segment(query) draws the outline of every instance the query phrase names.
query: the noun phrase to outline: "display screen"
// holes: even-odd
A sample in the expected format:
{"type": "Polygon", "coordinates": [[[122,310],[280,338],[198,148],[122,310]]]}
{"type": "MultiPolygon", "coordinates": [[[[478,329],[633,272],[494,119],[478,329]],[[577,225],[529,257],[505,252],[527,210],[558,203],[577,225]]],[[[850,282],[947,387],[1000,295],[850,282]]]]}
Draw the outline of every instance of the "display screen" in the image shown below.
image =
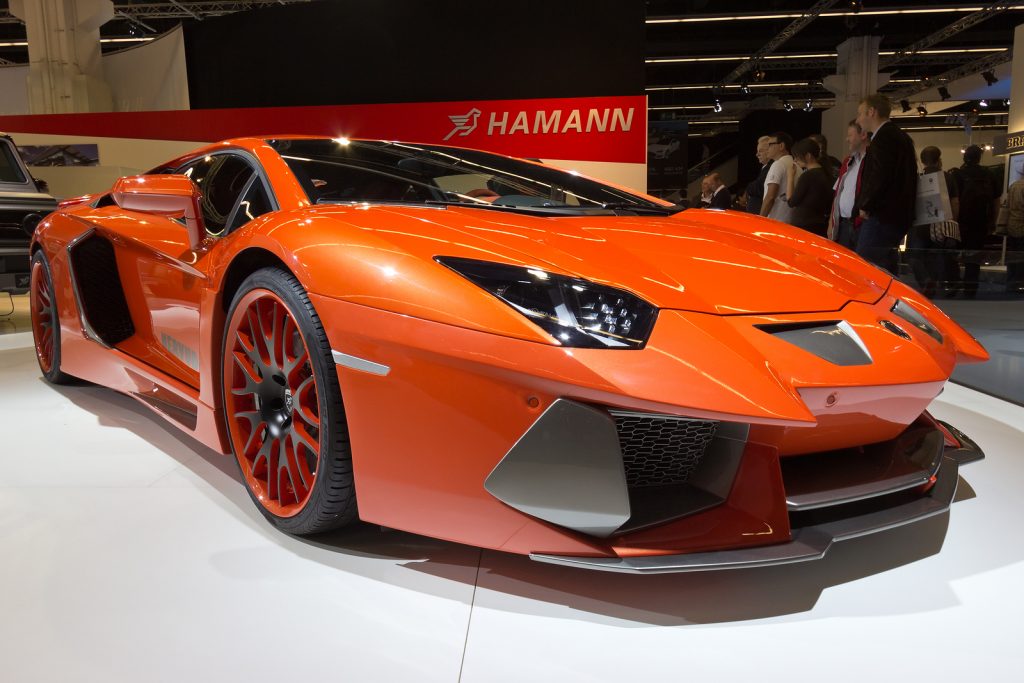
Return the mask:
{"type": "Polygon", "coordinates": [[[1018,180],[1024,178],[1024,152],[1020,152],[1011,155],[1007,175],[1007,188],[1018,180]]]}

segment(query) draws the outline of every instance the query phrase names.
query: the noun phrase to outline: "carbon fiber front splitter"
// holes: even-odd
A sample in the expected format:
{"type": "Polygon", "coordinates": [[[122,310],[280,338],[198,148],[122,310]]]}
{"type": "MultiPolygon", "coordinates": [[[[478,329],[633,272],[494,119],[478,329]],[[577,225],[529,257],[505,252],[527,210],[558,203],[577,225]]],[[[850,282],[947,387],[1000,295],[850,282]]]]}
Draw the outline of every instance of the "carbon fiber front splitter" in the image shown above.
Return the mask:
{"type": "MultiPolygon", "coordinates": [[[[774,545],[743,549],[673,555],[629,557],[623,558],[560,556],[540,554],[530,554],[532,559],[542,562],[606,571],[644,574],[750,568],[801,562],[822,559],[834,543],[913,523],[946,512],[949,508],[956,492],[958,478],[959,458],[949,454],[944,457],[934,486],[925,494],[893,506],[793,530],[792,541],[774,545]]],[[[964,449],[973,447],[982,458],[981,450],[971,442],[965,440],[956,453],[961,456],[964,449]]]]}

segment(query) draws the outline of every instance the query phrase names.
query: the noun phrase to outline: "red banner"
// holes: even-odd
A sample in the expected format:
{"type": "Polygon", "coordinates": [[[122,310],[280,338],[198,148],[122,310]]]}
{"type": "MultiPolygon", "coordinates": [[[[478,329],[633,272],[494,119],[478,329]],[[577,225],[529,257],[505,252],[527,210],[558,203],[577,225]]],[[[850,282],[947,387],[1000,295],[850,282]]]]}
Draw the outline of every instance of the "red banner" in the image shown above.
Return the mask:
{"type": "Polygon", "coordinates": [[[0,116],[0,131],[44,134],[210,142],[234,137],[302,134],[443,144],[475,148],[522,157],[592,161],[639,163],[646,162],[646,96],[474,101],[433,103],[328,106],[12,116],[0,116]]]}

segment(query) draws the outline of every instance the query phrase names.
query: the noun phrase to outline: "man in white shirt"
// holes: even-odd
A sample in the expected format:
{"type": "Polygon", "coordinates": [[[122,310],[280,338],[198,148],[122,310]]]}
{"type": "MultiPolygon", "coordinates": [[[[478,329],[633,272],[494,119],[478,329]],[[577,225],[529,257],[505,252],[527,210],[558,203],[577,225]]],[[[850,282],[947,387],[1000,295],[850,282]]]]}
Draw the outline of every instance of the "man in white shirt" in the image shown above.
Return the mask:
{"type": "Polygon", "coordinates": [[[848,126],[846,138],[849,149],[849,154],[840,166],[838,179],[834,187],[835,197],[830,215],[828,233],[829,238],[852,250],[856,248],[857,232],[861,220],[855,209],[856,196],[860,185],[863,158],[868,142],[868,135],[855,120],[851,120],[848,126]]]}
{"type": "Polygon", "coordinates": [[[764,198],[761,208],[761,215],[783,222],[789,222],[791,211],[786,198],[787,177],[790,169],[794,164],[790,151],[792,139],[789,135],[783,132],[779,132],[772,135],[768,148],[769,157],[773,162],[765,180],[764,198]]]}

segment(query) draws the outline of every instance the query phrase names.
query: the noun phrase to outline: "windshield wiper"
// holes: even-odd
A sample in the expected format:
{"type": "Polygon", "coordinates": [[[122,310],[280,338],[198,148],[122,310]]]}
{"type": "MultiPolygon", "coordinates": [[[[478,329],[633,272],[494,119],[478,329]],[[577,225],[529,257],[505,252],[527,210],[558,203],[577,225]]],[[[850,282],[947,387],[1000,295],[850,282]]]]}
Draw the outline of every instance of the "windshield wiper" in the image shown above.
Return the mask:
{"type": "Polygon", "coordinates": [[[609,202],[601,205],[601,208],[609,210],[621,210],[647,214],[669,216],[685,210],[685,207],[672,206],[673,207],[651,206],[638,205],[626,202],[609,202]]]}
{"type": "Polygon", "coordinates": [[[463,208],[471,208],[498,211],[523,213],[541,216],[568,216],[591,215],[608,215],[614,215],[611,210],[600,207],[556,206],[519,206],[508,204],[482,202],[478,203],[473,202],[442,200],[427,200],[421,203],[430,206],[447,206],[463,208]]]}

